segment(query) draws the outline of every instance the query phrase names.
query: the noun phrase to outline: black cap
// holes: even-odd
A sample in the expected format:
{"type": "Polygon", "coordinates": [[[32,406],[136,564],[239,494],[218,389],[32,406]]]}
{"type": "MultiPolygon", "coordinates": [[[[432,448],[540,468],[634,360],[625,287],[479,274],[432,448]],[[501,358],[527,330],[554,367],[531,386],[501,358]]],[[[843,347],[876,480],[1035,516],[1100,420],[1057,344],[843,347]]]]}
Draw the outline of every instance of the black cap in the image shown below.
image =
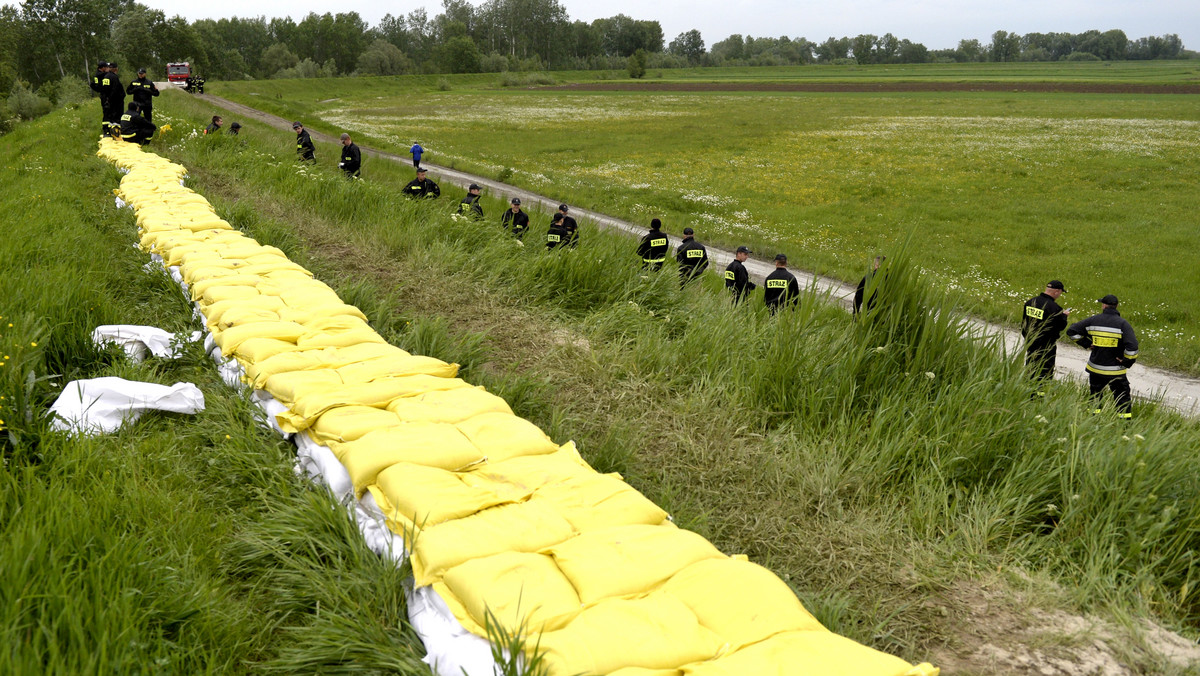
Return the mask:
{"type": "Polygon", "coordinates": [[[1046,284],[1047,288],[1060,290],[1064,293],[1067,293],[1062,282],[1058,280],[1052,280],[1046,284]]]}
{"type": "Polygon", "coordinates": [[[740,246],[736,248],[736,253],[744,253],[749,254],[753,253],[748,247],[744,246],[740,246]]]}
{"type": "Polygon", "coordinates": [[[240,123],[239,123],[235,121],[231,125],[231,129],[240,129],[241,127],[240,123]]]}
{"type": "Polygon", "coordinates": [[[147,69],[144,67],[140,67],[137,71],[138,74],[143,74],[147,73],[147,69]]]}
{"type": "Polygon", "coordinates": [[[108,65],[110,67],[118,67],[118,63],[116,62],[109,62],[108,65]]]}
{"type": "Polygon", "coordinates": [[[419,173],[424,173],[426,172],[426,168],[422,167],[418,167],[417,169],[416,167],[416,173],[421,174],[419,173]]]}
{"type": "Polygon", "coordinates": [[[661,220],[658,218],[653,218],[650,223],[650,229],[659,229],[661,226],[661,220]]]}
{"type": "Polygon", "coordinates": [[[481,190],[480,186],[476,184],[472,183],[469,187],[469,190],[481,190]]]}
{"type": "Polygon", "coordinates": [[[559,211],[568,211],[569,209],[568,205],[566,204],[560,204],[559,207],[559,211]]]}
{"type": "Polygon", "coordinates": [[[292,125],[293,130],[294,129],[299,128],[303,126],[301,122],[297,121],[294,121],[292,125]]]}
{"type": "Polygon", "coordinates": [[[1101,298],[1097,301],[1102,304],[1116,306],[1119,302],[1118,298],[1115,295],[1109,294],[1101,298]]]}
{"type": "Polygon", "coordinates": [[[510,201],[512,205],[521,205],[521,200],[518,198],[514,197],[510,201]]]}
{"type": "Polygon", "coordinates": [[[101,60],[97,65],[97,68],[104,68],[109,66],[109,62],[101,60]]]}
{"type": "Polygon", "coordinates": [[[775,256],[774,260],[777,262],[787,263],[787,258],[786,254],[780,253],[775,256]]]}
{"type": "Polygon", "coordinates": [[[694,235],[694,231],[693,228],[689,227],[685,227],[683,231],[684,236],[685,235],[694,235]]]}

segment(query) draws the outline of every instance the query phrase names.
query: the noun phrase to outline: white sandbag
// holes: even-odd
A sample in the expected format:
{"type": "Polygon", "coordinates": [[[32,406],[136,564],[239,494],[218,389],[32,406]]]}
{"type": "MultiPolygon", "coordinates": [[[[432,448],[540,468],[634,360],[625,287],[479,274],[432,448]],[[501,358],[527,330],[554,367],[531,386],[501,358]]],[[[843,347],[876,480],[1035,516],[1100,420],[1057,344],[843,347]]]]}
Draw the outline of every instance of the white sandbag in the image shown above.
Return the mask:
{"type": "Polygon", "coordinates": [[[297,434],[292,438],[297,447],[298,467],[311,477],[328,487],[338,500],[352,499],[354,495],[354,485],[349,473],[329,448],[314,441],[306,434],[297,434]]]}
{"type": "Polygon", "coordinates": [[[493,676],[498,668],[492,655],[490,643],[485,639],[470,633],[459,623],[442,599],[433,588],[428,586],[416,589],[408,597],[408,608],[411,625],[423,642],[428,653],[422,660],[428,664],[438,676],[493,676]]]}
{"type": "Polygon", "coordinates": [[[125,421],[134,422],[145,410],[161,410],[171,412],[192,414],[204,409],[203,393],[192,383],[179,383],[169,386],[127,380],[115,377],[94,378],[69,382],[50,409],[54,417],[51,424],[54,429],[92,435],[116,431],[125,421]]]}
{"type": "MultiPolygon", "coordinates": [[[[135,325],[100,325],[93,330],[92,341],[98,345],[111,344],[119,345],[131,360],[140,362],[150,355],[160,358],[175,358],[179,356],[176,347],[172,345],[177,335],[155,327],[135,325]]],[[[202,337],[201,332],[193,332],[186,340],[197,341],[202,337]]]]}

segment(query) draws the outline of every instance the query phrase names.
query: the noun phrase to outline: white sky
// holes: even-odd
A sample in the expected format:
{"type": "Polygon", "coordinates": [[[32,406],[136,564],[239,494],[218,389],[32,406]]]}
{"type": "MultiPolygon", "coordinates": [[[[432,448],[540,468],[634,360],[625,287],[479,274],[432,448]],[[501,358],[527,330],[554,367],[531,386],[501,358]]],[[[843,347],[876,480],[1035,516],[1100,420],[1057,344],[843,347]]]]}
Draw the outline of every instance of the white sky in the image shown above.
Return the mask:
{"type": "MultiPolygon", "coordinates": [[[[1177,33],[1187,49],[1200,50],[1200,3],[1196,0],[869,0],[846,0],[834,3],[822,0],[666,0],[651,3],[635,0],[611,0],[602,4],[586,0],[560,0],[572,20],[588,21],[621,13],[640,19],[657,19],[662,25],[666,43],[680,33],[694,28],[701,31],[706,47],[733,34],[802,37],[818,43],[827,38],[889,32],[936,49],[955,47],[960,39],[978,39],[986,43],[996,29],[1024,34],[1034,32],[1081,32],[1091,29],[1122,29],[1131,38],[1177,33]]],[[[168,16],[179,14],[188,19],[256,16],[279,17],[287,15],[298,21],[309,13],[357,11],[372,26],[385,14],[402,15],[424,5],[431,18],[442,11],[441,2],[358,0],[333,4],[316,0],[260,0],[252,4],[239,0],[209,0],[181,3],[168,0],[142,0],[146,5],[163,10],[168,16]]]]}

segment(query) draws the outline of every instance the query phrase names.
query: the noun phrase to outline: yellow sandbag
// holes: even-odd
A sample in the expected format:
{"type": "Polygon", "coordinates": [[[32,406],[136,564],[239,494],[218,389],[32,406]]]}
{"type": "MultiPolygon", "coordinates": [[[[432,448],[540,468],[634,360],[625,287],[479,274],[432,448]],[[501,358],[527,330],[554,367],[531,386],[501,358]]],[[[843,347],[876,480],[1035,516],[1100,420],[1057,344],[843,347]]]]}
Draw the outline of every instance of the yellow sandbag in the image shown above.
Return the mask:
{"type": "Polygon", "coordinates": [[[382,343],[387,342],[372,329],[361,319],[351,316],[343,316],[319,319],[309,324],[306,332],[298,338],[297,343],[306,349],[325,347],[342,347],[365,343],[382,343]]]}
{"type": "MultiPolygon", "coordinates": [[[[274,357],[254,364],[247,369],[247,378],[257,388],[261,388],[269,377],[278,373],[324,368],[336,368],[358,362],[365,362],[380,358],[398,356],[408,356],[407,352],[388,344],[368,343],[344,348],[324,348],[309,350],[299,350],[274,357]]],[[[274,298],[276,302],[282,303],[282,299],[274,298]]]]}
{"type": "Polygon", "coordinates": [[[371,484],[375,484],[381,471],[399,463],[407,463],[446,470],[457,470],[482,460],[482,454],[451,425],[431,423],[406,423],[401,425],[371,432],[356,440],[345,442],[330,442],[329,447],[347,469],[359,495],[371,484]]]}
{"type": "Polygon", "coordinates": [[[461,379],[441,378],[422,374],[418,375],[385,378],[369,383],[347,385],[326,391],[300,396],[291,404],[290,411],[277,417],[281,423],[286,422],[295,431],[306,429],[315,417],[336,406],[353,405],[364,405],[384,408],[397,398],[420,395],[427,392],[471,387],[461,379]]]}
{"type": "Polygon", "coordinates": [[[647,669],[636,667],[629,667],[612,672],[607,676],[681,676],[682,672],[678,669],[647,669]]]}
{"type": "Polygon", "coordinates": [[[234,326],[263,322],[281,322],[279,314],[274,311],[249,307],[243,308],[235,308],[223,313],[219,321],[208,324],[209,329],[215,334],[219,333],[234,326]]]}
{"type": "Polygon", "coordinates": [[[706,559],[682,569],[661,586],[660,590],[680,600],[694,612],[702,625],[714,632],[734,651],[777,634],[792,631],[825,631],[824,627],[806,610],[789,587],[772,572],[742,558],[706,559]]]}
{"type": "Polygon", "coordinates": [[[213,304],[221,301],[234,300],[248,300],[256,297],[260,295],[259,291],[256,287],[250,286],[215,286],[207,289],[205,293],[201,298],[204,304],[213,304]]]}
{"type": "MultiPolygon", "coordinates": [[[[571,525],[554,511],[553,507],[544,503],[518,502],[482,510],[467,516],[435,525],[413,520],[422,529],[412,545],[412,564],[417,587],[435,583],[449,570],[471,560],[508,552],[534,553],[546,547],[563,542],[574,535],[571,525]]],[[[520,493],[514,493],[507,496],[515,499],[520,493]]],[[[482,623],[484,617],[480,616],[476,620],[482,623]]]]}
{"type": "Polygon", "coordinates": [[[277,374],[268,378],[263,388],[277,400],[286,405],[290,404],[300,396],[306,393],[314,393],[343,386],[345,384],[338,373],[331,369],[311,369],[313,370],[296,371],[277,374]]]}
{"type": "MultiPolygon", "coordinates": [[[[653,669],[668,669],[714,657],[722,648],[719,638],[700,625],[692,612],[676,599],[664,594],[653,594],[642,598],[609,600],[583,610],[562,629],[542,634],[538,641],[549,676],[572,676],[578,674],[608,674],[619,669],[634,667],[653,669]]],[[[763,672],[742,671],[740,676],[762,676],[763,672]]],[[[800,661],[788,665],[794,676],[800,661]]],[[[824,672],[806,670],[801,673],[820,674],[824,672]]],[[[527,643],[527,649],[532,650],[535,642],[527,643]]]]}
{"type": "Polygon", "coordinates": [[[333,289],[316,280],[312,280],[310,283],[283,290],[280,295],[288,306],[294,308],[304,308],[318,305],[339,304],[343,302],[333,289]]]}
{"type": "Polygon", "coordinates": [[[379,470],[377,480],[368,482],[377,484],[387,498],[391,508],[410,521],[425,529],[453,520],[459,520],[491,507],[517,501],[524,496],[505,492],[503,486],[472,481],[471,475],[428,466],[399,462],[379,470]]]}
{"type": "Polygon", "coordinates": [[[293,321],[307,325],[317,320],[326,318],[347,316],[356,317],[364,321],[368,320],[364,313],[355,306],[343,303],[327,303],[319,305],[315,304],[307,307],[298,308],[288,307],[284,313],[284,318],[293,321]]]}
{"type": "Polygon", "coordinates": [[[568,481],[572,479],[596,476],[596,472],[581,458],[573,442],[568,442],[554,453],[543,455],[512,458],[501,462],[487,462],[471,469],[472,473],[494,482],[505,483],[532,493],[544,487],[568,481]]]}
{"type": "Polygon", "coordinates": [[[193,300],[203,297],[206,291],[212,288],[238,286],[255,287],[264,280],[260,276],[235,273],[222,276],[216,276],[190,284],[189,289],[193,300]]]}
{"type": "Polygon", "coordinates": [[[387,408],[406,421],[426,420],[432,422],[458,423],[485,413],[497,413],[512,414],[511,409],[503,399],[486,391],[481,386],[443,391],[432,392],[415,397],[395,400],[387,408]]]}
{"type": "Polygon", "coordinates": [[[223,354],[236,353],[239,345],[244,341],[254,338],[270,338],[293,342],[304,333],[305,327],[296,323],[277,321],[279,322],[263,322],[247,324],[232,327],[214,336],[214,340],[221,349],[223,354]]]}
{"type": "Polygon", "coordinates": [[[446,363],[431,357],[403,354],[344,365],[336,369],[345,383],[362,382],[370,382],[385,377],[423,374],[451,379],[457,375],[458,365],[446,363]]]}
{"type": "Polygon", "coordinates": [[[545,500],[553,504],[555,508],[572,526],[579,533],[614,526],[639,524],[659,525],[668,517],[666,512],[615,475],[593,474],[573,478],[566,481],[547,484],[536,489],[533,500],[545,500]]]}
{"type": "Polygon", "coordinates": [[[242,342],[235,354],[229,355],[222,352],[225,357],[234,356],[246,363],[252,364],[282,353],[299,350],[298,346],[291,342],[270,338],[253,338],[242,342]]]}
{"type": "Polygon", "coordinates": [[[357,440],[373,431],[385,429],[402,424],[397,416],[387,410],[364,406],[346,406],[332,409],[318,417],[308,431],[314,440],[326,446],[331,442],[344,442],[357,440]]]}
{"type": "Polygon", "coordinates": [[[645,592],[657,586],[684,568],[701,560],[723,558],[722,554],[704,538],[692,532],[668,526],[631,525],[586,532],[559,545],[548,548],[543,552],[554,557],[558,566],[577,589],[583,602],[590,603],[603,599],[645,592]]]}
{"type": "Polygon", "coordinates": [[[558,450],[558,446],[539,428],[531,422],[513,415],[501,413],[483,413],[456,424],[459,428],[486,456],[491,462],[501,462],[512,457],[548,454],[558,450]]]}
{"type": "Polygon", "coordinates": [[[548,556],[530,553],[508,552],[471,560],[448,571],[435,588],[453,610],[457,604],[463,612],[454,614],[472,632],[485,636],[486,613],[489,608],[503,627],[511,631],[521,628],[524,620],[527,635],[559,629],[580,611],[580,601],[574,589],[548,556]]]}
{"type": "Polygon", "coordinates": [[[258,311],[269,311],[278,313],[278,310],[284,307],[283,301],[277,297],[271,296],[258,296],[253,298],[222,301],[207,305],[202,304],[206,322],[210,329],[224,319],[224,312],[235,310],[258,311]]]}
{"type": "Polygon", "coordinates": [[[875,650],[828,631],[801,631],[784,633],[711,661],[683,666],[681,672],[688,676],[794,676],[798,673],[826,676],[937,676],[940,670],[928,664],[913,666],[901,659],[875,650]]]}

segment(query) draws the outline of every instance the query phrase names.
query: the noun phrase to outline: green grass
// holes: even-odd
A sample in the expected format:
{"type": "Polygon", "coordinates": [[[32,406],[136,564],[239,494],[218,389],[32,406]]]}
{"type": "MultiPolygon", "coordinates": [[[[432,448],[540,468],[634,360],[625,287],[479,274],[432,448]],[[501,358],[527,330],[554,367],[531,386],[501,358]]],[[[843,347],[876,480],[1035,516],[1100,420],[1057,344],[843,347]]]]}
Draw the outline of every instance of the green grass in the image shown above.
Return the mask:
{"type": "MultiPolygon", "coordinates": [[[[1044,403],[1032,403],[1019,364],[1001,359],[992,347],[964,337],[954,321],[957,300],[918,269],[923,238],[899,244],[882,310],[857,322],[809,291],[797,312],[771,318],[758,303],[732,310],[712,277],[680,293],[672,271],[643,279],[629,240],[584,225],[580,249],[548,254],[537,245],[548,219],[538,213],[521,248],[494,225],[503,202],[486,198],[487,223],[462,222],[449,217],[455,197],[417,205],[397,194],[407,170],[368,161],[363,182],[347,182],[329,162],[304,170],[295,165],[287,136],[249,121],[242,138],[187,138],[159,148],[191,169],[194,183],[228,215],[243,213],[250,234],[284,244],[289,254],[358,302],[395,342],[466,362],[465,377],[500,394],[559,441],[575,439],[597,470],[622,472],[633,485],[727,552],[743,552],[780,574],[830,629],[914,660],[961,651],[962,627],[983,620],[960,592],[981,583],[1032,596],[1031,605],[1163,621],[1192,633],[1200,627],[1193,553],[1200,544],[1200,487],[1194,475],[1200,428],[1152,406],[1139,405],[1129,426],[1110,413],[1093,417],[1079,388],[1059,384],[1044,403]]],[[[180,129],[211,114],[212,110],[180,95],[163,100],[180,129]]],[[[1130,667],[1151,673],[1182,673],[1151,653],[1124,657],[1130,667]]]]}
{"type": "MultiPolygon", "coordinates": [[[[1200,114],[1195,95],[980,93],[669,93],[494,90],[476,75],[449,93],[420,91],[420,82],[398,79],[225,83],[223,93],[331,132],[351,130],[362,143],[403,153],[417,139],[429,150],[427,161],[485,175],[640,223],[660,215],[671,233],[693,225],[701,241],[732,247],[744,243],[765,254],[783,250],[800,267],[855,282],[871,257],[913,236],[915,260],[936,283],[960,295],[965,309],[988,318],[1015,324],[1018,306],[1053,277],[1067,282],[1069,306],[1081,317],[1095,310],[1094,298],[1114,292],[1142,340],[1144,363],[1200,374],[1200,300],[1190,291],[1200,285],[1200,274],[1183,253],[1197,247],[1191,198],[1200,179],[1200,114]]],[[[1104,64],[970,64],[927,69],[943,78],[1009,76],[1072,80],[1091,68],[1100,79],[1104,64]]],[[[1187,66],[1187,62],[1112,65],[1130,78],[1157,81],[1187,66]]],[[[715,68],[713,77],[740,77],[715,68]]],[[[861,70],[885,75],[891,67],[861,70]]]]}
{"type": "Polygon", "coordinates": [[[131,212],[114,208],[112,194],[121,174],[96,157],[96,110],[61,110],[0,137],[0,207],[6,215],[0,249],[0,420],[0,623],[0,674],[348,672],[429,673],[407,623],[401,584],[407,572],[369,552],[345,511],[326,494],[294,476],[292,448],[259,425],[249,400],[223,386],[199,345],[189,346],[179,360],[129,364],[119,350],[94,348],[88,337],[98,323],[145,323],[174,331],[191,330],[190,307],[166,275],[141,269],[148,257],[132,248],[136,233],[131,212]],[[205,394],[206,410],[194,416],[149,413],[117,433],[95,438],[74,438],[49,431],[45,412],[66,380],[110,375],[155,383],[195,382],[205,394]]]}

